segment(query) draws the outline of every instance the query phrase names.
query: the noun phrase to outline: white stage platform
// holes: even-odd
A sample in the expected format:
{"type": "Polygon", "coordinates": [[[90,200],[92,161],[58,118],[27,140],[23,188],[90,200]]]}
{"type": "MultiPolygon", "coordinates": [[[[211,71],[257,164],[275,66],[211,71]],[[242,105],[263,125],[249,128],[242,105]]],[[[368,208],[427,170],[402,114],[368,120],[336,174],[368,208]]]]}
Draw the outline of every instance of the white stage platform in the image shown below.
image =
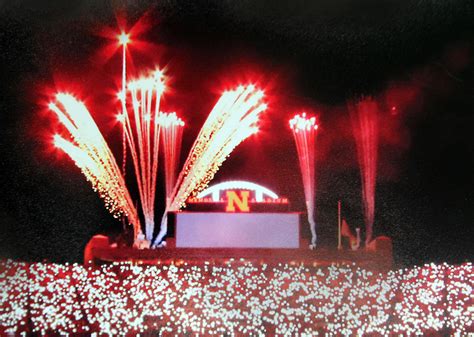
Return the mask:
{"type": "Polygon", "coordinates": [[[299,248],[300,237],[299,218],[299,213],[249,213],[191,212],[178,212],[176,216],[175,228],[176,248],[299,248]]]}

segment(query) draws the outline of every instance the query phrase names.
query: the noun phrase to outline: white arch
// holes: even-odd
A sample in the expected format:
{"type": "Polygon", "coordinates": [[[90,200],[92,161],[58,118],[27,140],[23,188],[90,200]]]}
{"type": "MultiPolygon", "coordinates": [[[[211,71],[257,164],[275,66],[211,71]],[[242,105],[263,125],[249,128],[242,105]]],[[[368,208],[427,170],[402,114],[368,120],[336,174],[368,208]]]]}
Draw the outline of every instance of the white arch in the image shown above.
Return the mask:
{"type": "Polygon", "coordinates": [[[245,181],[227,181],[212,186],[199,193],[197,196],[198,198],[202,198],[208,195],[212,195],[213,201],[217,202],[220,198],[220,191],[232,189],[240,189],[251,190],[255,192],[255,197],[257,202],[263,201],[263,196],[264,194],[274,199],[278,199],[278,195],[272,191],[260,185],[253,183],[245,181]]]}

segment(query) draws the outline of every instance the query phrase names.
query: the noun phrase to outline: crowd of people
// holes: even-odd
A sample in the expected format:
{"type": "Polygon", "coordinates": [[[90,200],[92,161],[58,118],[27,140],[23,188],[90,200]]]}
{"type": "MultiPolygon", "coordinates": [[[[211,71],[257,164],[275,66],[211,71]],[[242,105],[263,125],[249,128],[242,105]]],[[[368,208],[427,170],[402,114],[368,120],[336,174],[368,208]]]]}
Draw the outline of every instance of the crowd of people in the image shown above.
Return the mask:
{"type": "Polygon", "coordinates": [[[34,332],[45,335],[54,334],[134,335],[138,333],[151,333],[162,335],[204,334],[209,335],[312,335],[318,334],[351,336],[356,335],[386,335],[397,334],[416,335],[437,333],[459,335],[473,330],[474,308],[473,294],[474,279],[473,266],[470,262],[461,265],[433,264],[381,273],[370,272],[353,265],[307,266],[299,264],[279,264],[271,265],[240,260],[231,260],[221,263],[197,263],[175,262],[171,264],[141,265],[125,263],[117,263],[96,267],[71,264],[27,263],[4,261],[0,263],[0,333],[20,334],[34,332]]]}

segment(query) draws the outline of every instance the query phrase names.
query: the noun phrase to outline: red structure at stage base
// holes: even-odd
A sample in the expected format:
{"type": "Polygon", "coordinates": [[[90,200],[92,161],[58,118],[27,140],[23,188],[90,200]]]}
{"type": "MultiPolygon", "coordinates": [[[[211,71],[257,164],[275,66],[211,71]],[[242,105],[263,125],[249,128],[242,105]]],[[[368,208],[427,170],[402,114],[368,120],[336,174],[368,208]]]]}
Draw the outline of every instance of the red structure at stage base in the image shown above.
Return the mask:
{"type": "Polygon", "coordinates": [[[255,248],[251,249],[233,248],[176,248],[173,239],[167,239],[168,246],[164,248],[140,250],[128,247],[117,247],[109,242],[109,237],[98,235],[92,238],[87,245],[84,252],[84,263],[96,265],[118,262],[130,262],[140,264],[169,264],[180,261],[197,263],[202,262],[210,262],[215,263],[224,262],[231,259],[237,260],[242,259],[256,263],[263,263],[272,265],[281,263],[285,264],[304,264],[310,266],[323,266],[341,263],[353,263],[366,269],[381,271],[387,271],[393,268],[392,240],[387,237],[379,237],[372,241],[368,247],[354,251],[349,249],[337,250],[338,249],[320,248],[309,250],[306,242],[301,244],[299,249],[267,249],[255,248]]]}

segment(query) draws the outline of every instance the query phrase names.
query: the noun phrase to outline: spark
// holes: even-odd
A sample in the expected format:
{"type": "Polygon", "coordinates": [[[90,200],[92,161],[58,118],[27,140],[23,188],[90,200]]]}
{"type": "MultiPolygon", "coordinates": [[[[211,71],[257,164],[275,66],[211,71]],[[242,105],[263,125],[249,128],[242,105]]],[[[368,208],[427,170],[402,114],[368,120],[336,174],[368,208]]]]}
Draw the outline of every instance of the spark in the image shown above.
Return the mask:
{"type": "Polygon", "coordinates": [[[59,93],[56,97],[56,102],[49,103],[49,108],[53,111],[69,133],[73,141],[69,141],[58,135],[54,135],[54,145],[66,153],[81,170],[94,189],[104,201],[107,209],[117,218],[125,216],[133,226],[136,236],[141,232],[139,218],[119,168],[107,144],[85,105],[69,94],[59,93]]]}
{"type": "Polygon", "coordinates": [[[308,118],[304,112],[302,115],[296,114],[289,122],[291,130],[292,129],[297,149],[302,177],[305,197],[305,201],[307,209],[308,221],[310,225],[311,235],[312,235],[310,248],[315,248],[317,239],[315,218],[314,217],[315,201],[315,141],[316,131],[318,127],[315,117],[308,118]]]}
{"type": "Polygon", "coordinates": [[[187,198],[202,191],[213,178],[221,165],[234,149],[238,145],[258,130],[257,124],[260,114],[268,107],[262,101],[264,91],[258,90],[252,85],[240,86],[234,90],[224,92],[210,113],[199,133],[180,173],[174,190],[171,196],[171,201],[166,209],[156,242],[160,243],[166,234],[167,226],[165,221],[167,212],[176,211],[185,206],[187,198]]]}
{"type": "Polygon", "coordinates": [[[361,176],[362,186],[362,198],[364,210],[364,215],[366,227],[366,244],[372,240],[375,206],[375,198],[378,152],[378,107],[375,101],[369,97],[354,104],[349,104],[348,106],[351,116],[353,131],[356,143],[357,153],[361,176]]]}

